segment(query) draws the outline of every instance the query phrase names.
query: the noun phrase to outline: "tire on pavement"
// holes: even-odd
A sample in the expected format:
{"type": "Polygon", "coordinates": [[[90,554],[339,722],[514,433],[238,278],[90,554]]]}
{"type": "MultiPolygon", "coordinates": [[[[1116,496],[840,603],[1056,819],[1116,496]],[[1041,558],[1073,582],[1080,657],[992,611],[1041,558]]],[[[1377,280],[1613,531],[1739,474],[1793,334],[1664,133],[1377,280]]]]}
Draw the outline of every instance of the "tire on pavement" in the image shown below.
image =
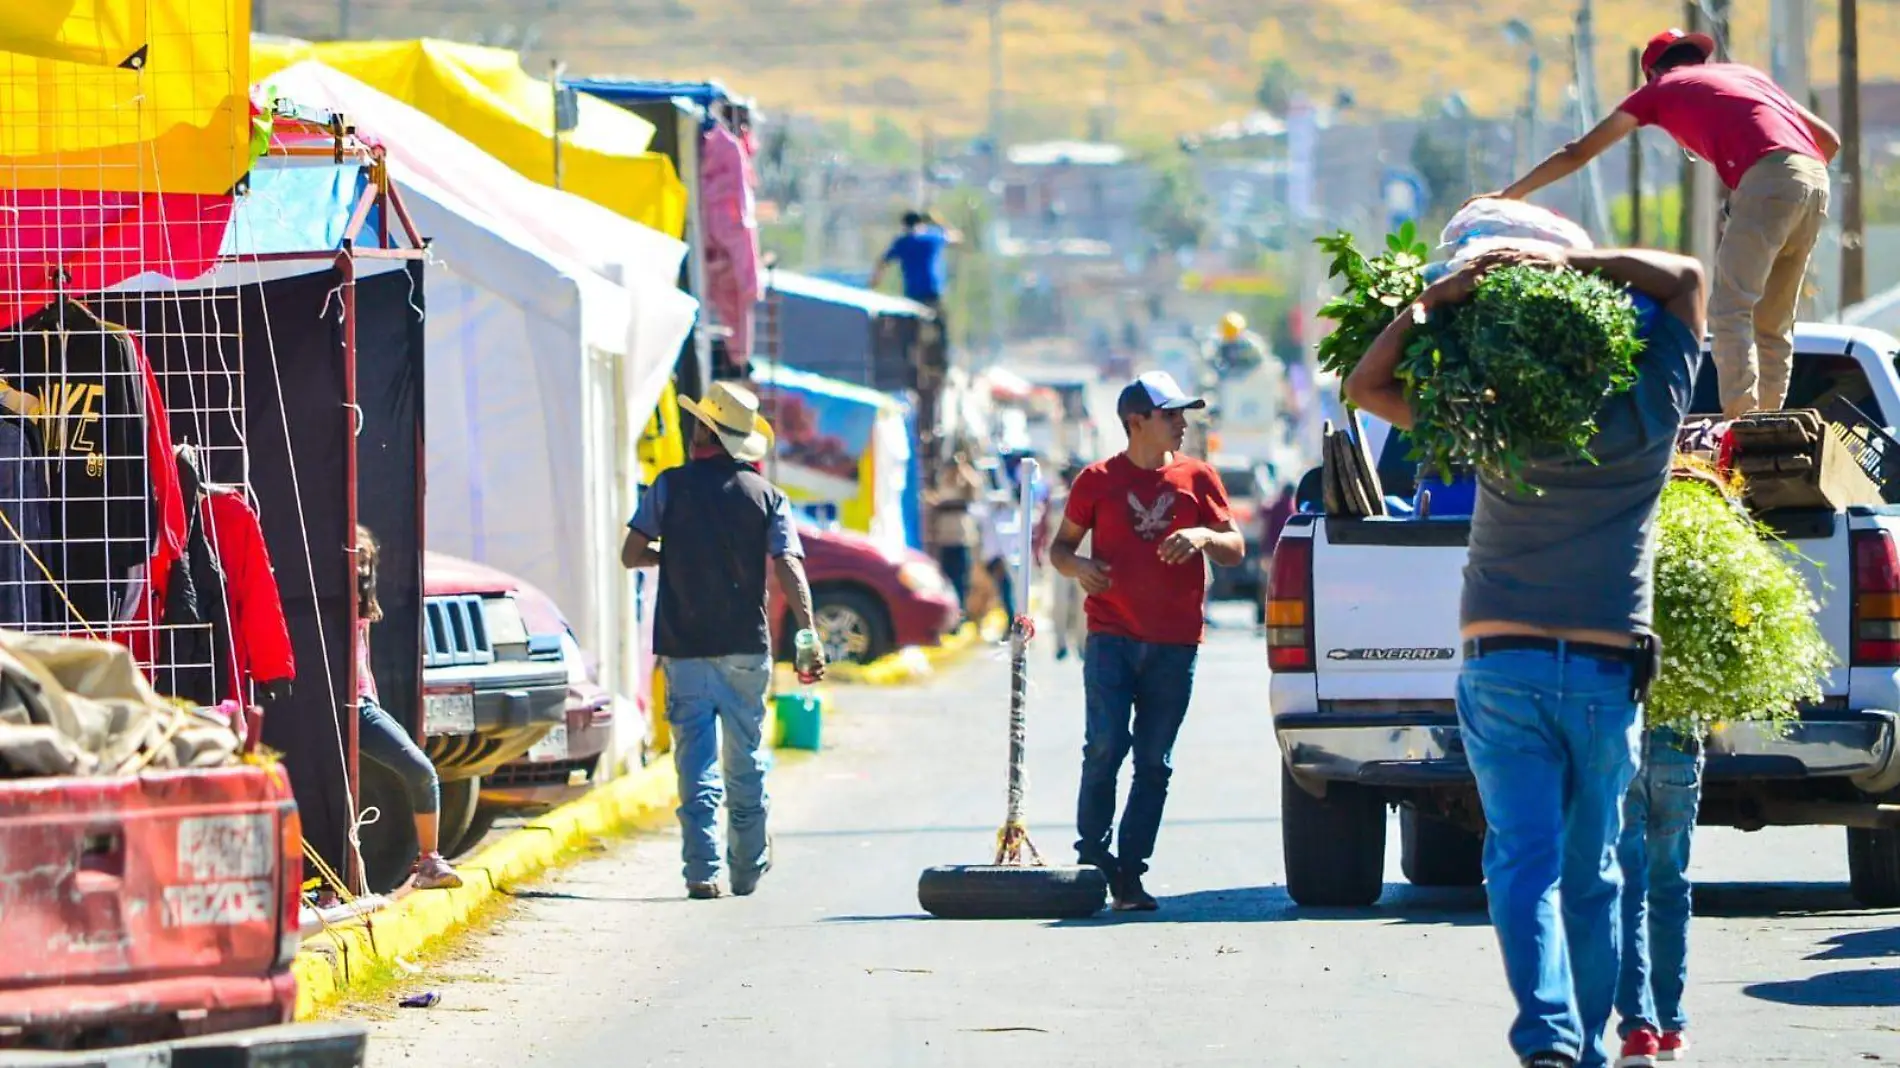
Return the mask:
{"type": "Polygon", "coordinates": [[[1383,892],[1386,816],[1384,801],[1376,792],[1354,783],[1329,782],[1324,800],[1305,792],[1282,762],[1281,816],[1283,854],[1288,893],[1295,903],[1304,907],[1357,908],[1375,905],[1383,892]]]}
{"type": "Polygon", "coordinates": [[[1107,882],[1104,872],[1092,866],[1024,866],[971,865],[933,867],[922,872],[918,885],[918,903],[933,916],[949,919],[1058,919],[1083,918],[1095,915],[1105,904],[1107,882]]]}
{"type": "Polygon", "coordinates": [[[1422,887],[1475,887],[1483,884],[1482,855],[1483,837],[1444,820],[1419,813],[1414,807],[1407,805],[1400,809],[1401,867],[1406,878],[1412,885],[1422,887]]]}
{"type": "Polygon", "coordinates": [[[408,879],[418,852],[413,812],[404,783],[394,771],[366,758],[359,762],[359,810],[377,809],[379,815],[375,822],[363,826],[360,831],[361,851],[365,881],[370,892],[384,894],[394,891],[408,879]]]}
{"type": "Polygon", "coordinates": [[[1900,907],[1900,831],[1847,828],[1847,835],[1850,887],[1853,895],[1863,907],[1883,909],[1900,907]]]}
{"type": "Polygon", "coordinates": [[[477,775],[466,778],[441,781],[440,786],[439,827],[439,849],[444,857],[458,856],[472,846],[479,836],[471,836],[470,832],[479,803],[480,779],[477,775]]]}

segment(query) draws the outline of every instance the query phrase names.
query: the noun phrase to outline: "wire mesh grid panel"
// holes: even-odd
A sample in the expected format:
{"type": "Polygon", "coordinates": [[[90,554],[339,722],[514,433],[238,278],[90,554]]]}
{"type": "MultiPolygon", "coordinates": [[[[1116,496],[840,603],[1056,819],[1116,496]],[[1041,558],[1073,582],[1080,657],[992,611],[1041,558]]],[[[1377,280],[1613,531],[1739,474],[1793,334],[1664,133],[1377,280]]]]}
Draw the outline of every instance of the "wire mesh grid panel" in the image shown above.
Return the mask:
{"type": "MultiPolygon", "coordinates": [[[[193,279],[214,267],[252,151],[248,85],[248,4],[239,0],[134,0],[110,8],[79,4],[66,14],[0,24],[0,626],[122,640],[151,671],[161,690],[208,702],[217,696],[212,590],[194,598],[201,609],[180,613],[177,602],[190,589],[187,547],[197,516],[202,464],[242,471],[241,369],[224,356],[241,330],[236,306],[189,315],[142,314],[128,327],[124,308],[99,295],[140,278],[193,279]],[[158,341],[204,357],[155,367],[148,350],[158,341]],[[209,456],[180,458],[175,445],[206,442],[209,456]],[[168,336],[189,319],[200,337],[168,336]],[[214,422],[235,432],[214,435],[214,422]]],[[[149,288],[134,299],[140,302],[214,302],[219,297],[149,288]]]]}

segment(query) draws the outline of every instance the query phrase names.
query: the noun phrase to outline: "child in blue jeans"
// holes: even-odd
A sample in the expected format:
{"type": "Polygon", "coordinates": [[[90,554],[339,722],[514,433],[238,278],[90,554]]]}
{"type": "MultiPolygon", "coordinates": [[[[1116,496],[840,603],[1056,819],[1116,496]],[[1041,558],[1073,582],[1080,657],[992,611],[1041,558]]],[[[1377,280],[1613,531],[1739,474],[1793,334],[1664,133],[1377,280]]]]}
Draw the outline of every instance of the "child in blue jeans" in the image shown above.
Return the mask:
{"type": "Polygon", "coordinates": [[[1617,848],[1624,883],[1621,902],[1622,952],[1616,1003],[1624,1045],[1618,1068],[1641,1068],[1684,1059],[1687,1049],[1682,999],[1686,981],[1687,936],[1692,909],[1692,885],[1686,876],[1706,761],[1701,740],[1658,727],[1643,735],[1641,768],[1624,801],[1624,829],[1617,848]]]}

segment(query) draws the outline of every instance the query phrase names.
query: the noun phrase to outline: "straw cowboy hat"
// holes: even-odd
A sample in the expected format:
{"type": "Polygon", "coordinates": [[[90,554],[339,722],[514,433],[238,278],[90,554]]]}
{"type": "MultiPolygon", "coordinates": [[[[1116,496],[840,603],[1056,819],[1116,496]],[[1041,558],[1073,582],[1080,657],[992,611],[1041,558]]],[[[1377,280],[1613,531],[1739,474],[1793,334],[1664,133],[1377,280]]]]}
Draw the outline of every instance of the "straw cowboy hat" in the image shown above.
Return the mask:
{"type": "Polygon", "coordinates": [[[757,462],[765,457],[774,443],[775,435],[769,423],[761,416],[758,397],[745,388],[722,381],[713,382],[700,402],[684,397],[679,398],[680,406],[709,427],[734,459],[747,463],[757,462]]]}

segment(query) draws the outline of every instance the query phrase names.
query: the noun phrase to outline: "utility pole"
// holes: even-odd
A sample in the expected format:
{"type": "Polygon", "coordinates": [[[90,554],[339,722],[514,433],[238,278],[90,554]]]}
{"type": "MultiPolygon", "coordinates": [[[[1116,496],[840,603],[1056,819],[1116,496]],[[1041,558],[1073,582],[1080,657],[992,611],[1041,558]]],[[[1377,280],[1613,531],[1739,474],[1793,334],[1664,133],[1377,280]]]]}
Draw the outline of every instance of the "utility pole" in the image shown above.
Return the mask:
{"type": "MultiPolygon", "coordinates": [[[[1628,199],[1630,219],[1628,243],[1630,247],[1641,247],[1643,240],[1643,195],[1642,180],[1644,148],[1641,129],[1632,133],[1628,140],[1628,199]]],[[[1642,85],[1643,75],[1641,70],[1640,49],[1633,47],[1629,51],[1629,79],[1632,90],[1642,85]]]]}
{"type": "Polygon", "coordinates": [[[348,40],[351,36],[351,6],[352,0],[338,0],[338,40],[348,40]]]}
{"type": "Polygon", "coordinates": [[[1864,209],[1863,192],[1857,0],[1841,0],[1839,70],[1843,202],[1841,244],[1841,292],[1838,308],[1845,309],[1864,300],[1866,295],[1864,209]]]}
{"type": "Polygon", "coordinates": [[[1004,201],[1002,185],[1006,159],[1003,107],[1004,91],[1003,0],[988,0],[988,21],[990,82],[988,127],[991,147],[990,218],[988,247],[991,363],[1000,361],[1003,349],[1004,329],[1004,313],[1000,280],[1001,257],[999,245],[1003,226],[1002,218],[1004,201]]]}
{"type": "Polygon", "coordinates": [[[267,33],[267,0],[252,0],[251,9],[251,31],[257,33],[267,33]]]}
{"type": "Polygon", "coordinates": [[[562,188],[563,181],[562,136],[564,125],[561,88],[565,70],[564,63],[557,60],[550,60],[550,79],[552,118],[553,185],[557,190],[562,188]]]}

